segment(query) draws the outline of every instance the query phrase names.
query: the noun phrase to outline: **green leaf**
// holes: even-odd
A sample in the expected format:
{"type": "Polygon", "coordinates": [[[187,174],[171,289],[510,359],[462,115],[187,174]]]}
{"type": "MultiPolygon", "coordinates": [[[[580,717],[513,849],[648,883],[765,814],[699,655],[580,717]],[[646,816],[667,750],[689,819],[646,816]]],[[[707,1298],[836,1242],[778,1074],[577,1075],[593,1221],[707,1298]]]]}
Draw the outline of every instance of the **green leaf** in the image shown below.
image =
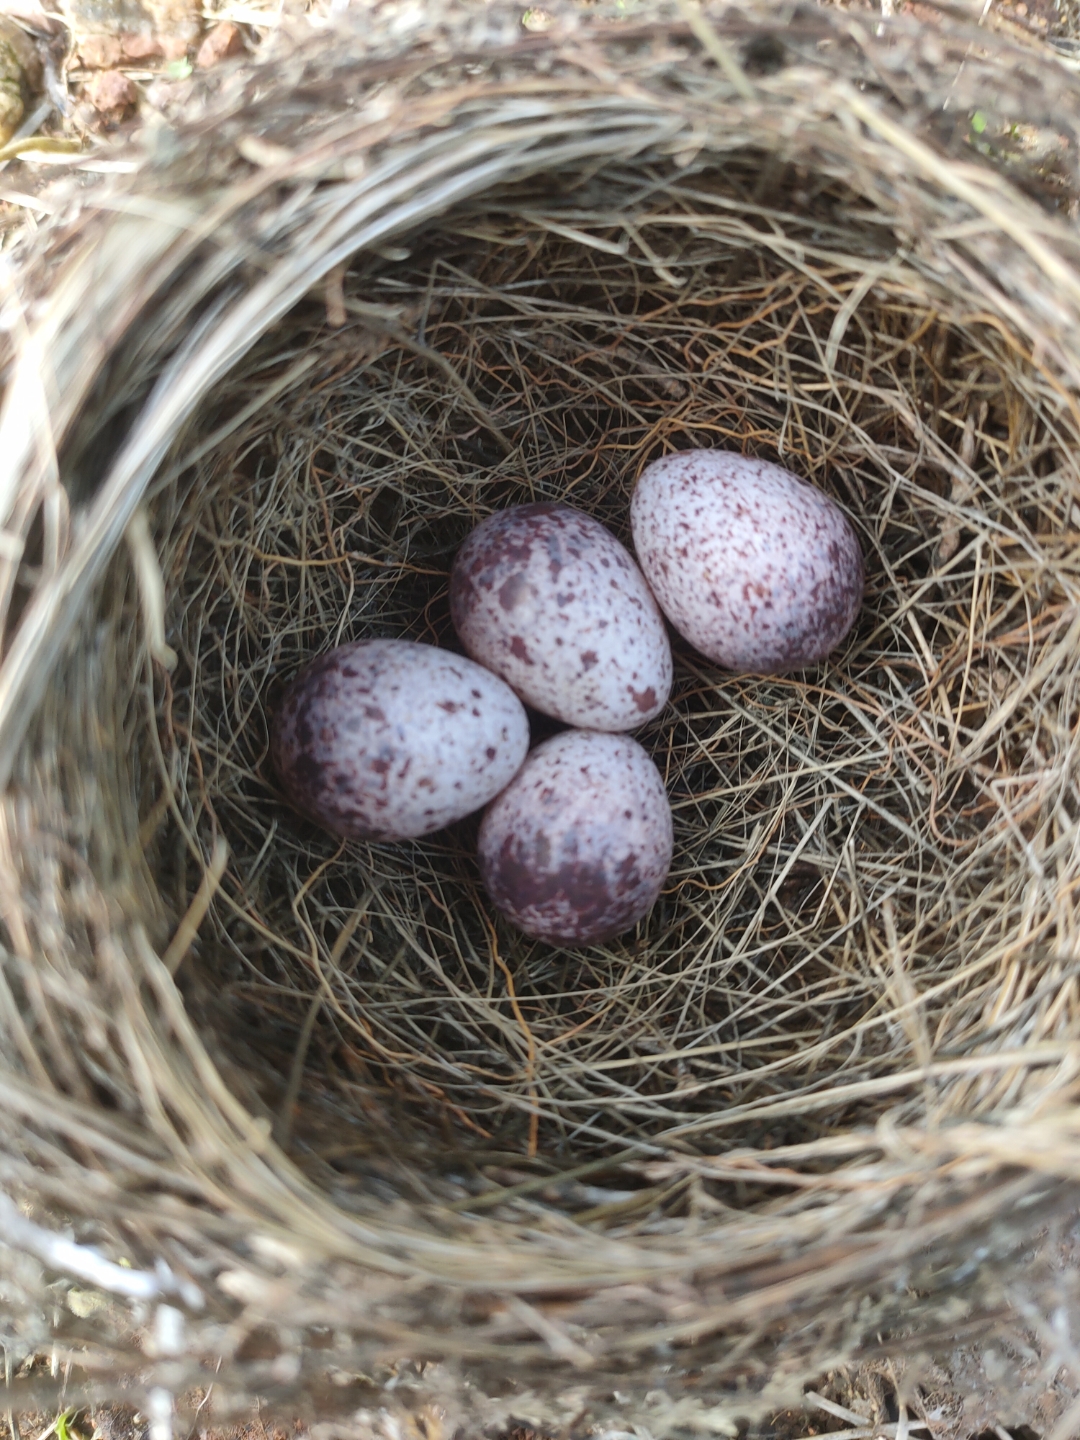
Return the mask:
{"type": "Polygon", "coordinates": [[[985,130],[987,126],[987,120],[985,115],[980,111],[975,111],[971,118],[971,128],[977,134],[982,134],[985,130]]]}

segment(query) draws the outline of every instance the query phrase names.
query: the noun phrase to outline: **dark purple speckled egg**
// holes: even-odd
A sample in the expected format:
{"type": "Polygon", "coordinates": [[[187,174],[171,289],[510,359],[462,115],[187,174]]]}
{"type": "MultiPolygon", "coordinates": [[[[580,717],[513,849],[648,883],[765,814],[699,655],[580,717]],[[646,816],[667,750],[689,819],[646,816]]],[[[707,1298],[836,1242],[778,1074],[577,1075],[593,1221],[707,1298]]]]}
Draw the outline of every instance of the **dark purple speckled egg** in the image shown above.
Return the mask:
{"type": "Polygon", "coordinates": [[[671,810],[661,776],[643,748],[628,736],[577,730],[556,735],[533,750],[515,779],[488,808],[478,833],[481,876],[496,907],[528,935],[562,945],[580,945],[612,938],[639,922],[654,905],[670,868],[673,845],[671,810]]]}
{"type": "Polygon", "coordinates": [[[468,654],[506,680],[526,703],[571,725],[606,731],[632,730],[653,718],[665,705],[672,681],[672,660],[666,631],[654,598],[631,555],[598,520],[565,504],[541,503],[512,507],[490,516],[471,533],[456,558],[451,576],[450,599],[453,622],[468,654]]]}
{"type": "Polygon", "coordinates": [[[506,786],[520,767],[528,749],[529,729],[524,707],[504,682],[468,659],[431,646],[400,640],[367,640],[344,645],[319,657],[295,677],[272,720],[271,757],[286,795],[296,809],[337,835],[368,840],[398,840],[428,834],[482,807],[506,786]]]}
{"type": "Polygon", "coordinates": [[[680,634],[708,658],[733,671],[772,674],[803,668],[823,659],[849,632],[863,599],[864,569],[859,543],[850,521],[829,496],[775,464],[719,450],[695,450],[668,455],[645,467],[631,503],[632,530],[639,563],[663,611],[680,634]]]}

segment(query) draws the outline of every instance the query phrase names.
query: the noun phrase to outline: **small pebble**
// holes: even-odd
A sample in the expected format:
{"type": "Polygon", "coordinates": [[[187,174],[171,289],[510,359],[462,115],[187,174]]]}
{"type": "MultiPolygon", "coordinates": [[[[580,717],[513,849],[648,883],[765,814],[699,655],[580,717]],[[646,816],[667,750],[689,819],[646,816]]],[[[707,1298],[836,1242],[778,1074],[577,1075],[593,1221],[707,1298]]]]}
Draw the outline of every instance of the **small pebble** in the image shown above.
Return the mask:
{"type": "Polygon", "coordinates": [[[230,22],[221,22],[212,28],[202,41],[197,51],[195,63],[197,68],[209,68],[226,59],[246,53],[246,47],[242,33],[238,26],[230,22]]]}
{"type": "Polygon", "coordinates": [[[86,96],[104,121],[116,123],[126,117],[137,105],[138,93],[134,84],[125,74],[116,70],[104,70],[95,74],[86,84],[86,96]]]}

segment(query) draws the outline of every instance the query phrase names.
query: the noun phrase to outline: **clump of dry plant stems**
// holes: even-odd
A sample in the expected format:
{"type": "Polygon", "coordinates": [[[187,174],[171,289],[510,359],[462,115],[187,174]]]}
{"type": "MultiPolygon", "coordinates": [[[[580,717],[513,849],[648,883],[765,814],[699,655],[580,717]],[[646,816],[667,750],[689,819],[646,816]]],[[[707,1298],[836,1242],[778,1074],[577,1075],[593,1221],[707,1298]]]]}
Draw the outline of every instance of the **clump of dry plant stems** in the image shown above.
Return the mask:
{"type": "MultiPolygon", "coordinates": [[[[157,1369],[119,1340],[80,1339],[86,1393],[134,1374],[152,1392],[181,1393],[216,1355],[222,1388],[375,1415],[392,1391],[477,1422],[617,1417],[659,1433],[723,1427],[788,1402],[819,1369],[939,1326],[985,1326],[1018,1306],[1036,1331],[1053,1266],[1018,1293],[1011,1259],[1044,1222],[1061,1220],[1080,1151],[1072,1105],[1080,1050],[1078,707],[1080,703],[1080,252],[1057,208],[1074,193],[1076,86],[1068,72],[955,25],[882,29],[832,11],[798,11],[785,27],[753,10],[565,20],[538,37],[497,9],[424,21],[387,7],[372,36],[327,49],[288,59],[276,81],[239,80],[98,218],[59,234],[44,258],[69,284],[27,329],[0,435],[14,488],[6,523],[31,549],[3,572],[10,623],[0,678],[0,759],[11,776],[0,829],[1,1183],[113,1259],[136,1260],[158,1317],[157,1369]],[[856,524],[868,566],[867,602],[847,643],[816,671],[777,679],[728,676],[679,644],[671,706],[640,735],[665,777],[676,816],[676,863],[660,903],[634,933],[572,952],[527,941],[493,917],[472,861],[475,820],[409,846],[340,844],[288,811],[267,761],[267,723],[283,684],[319,651],[360,636],[404,636],[453,647],[445,590],[455,548],[485,514],[524,500],[566,498],[627,537],[628,500],[641,467],[662,453],[703,444],[777,459],[835,497],[856,524]],[[1028,127],[1058,126],[1059,169],[1006,181],[956,119],[992,102],[1004,136],[1031,75],[1039,72],[1028,127]]],[[[28,1335],[55,1338],[41,1307],[43,1245],[0,1277],[28,1335]]]]}
{"type": "MultiPolygon", "coordinates": [[[[1022,1013],[1034,1022],[1043,977],[1059,992],[1058,923],[1039,902],[1033,847],[1040,794],[1071,744],[1070,695],[1039,686],[1017,707],[1024,677],[1076,648],[1076,584],[1046,563],[1074,546],[1077,477],[1064,434],[1044,418],[1050,401],[989,326],[957,333],[898,261],[876,276],[854,319],[843,312],[866,273],[836,261],[836,192],[787,213],[729,168],[719,195],[716,175],[668,176],[643,186],[629,234],[613,189],[530,218],[528,209],[458,218],[391,272],[346,276],[340,328],[311,306],[274,340],[311,365],[284,403],[236,428],[174,494],[165,564],[179,666],[168,688],[166,765],[206,859],[220,836],[231,853],[202,955],[234,1024],[258,1026],[294,1106],[307,1068],[348,1106],[358,1085],[391,1110],[496,1149],[581,1159],[627,1147],[661,1155],[673,1141],[808,1143],[873,1119],[885,1098],[907,1119],[928,1101],[911,1075],[932,1066],[938,1106],[989,1114],[1004,1093],[980,1063],[1022,1013]],[[728,677],[683,647],[672,705],[641,736],[665,776],[677,820],[677,858],[663,901],[635,933],[583,953],[533,943],[494,921],[471,858],[471,824],[407,847],[341,844],[283,810],[265,754],[275,690],[317,651],[361,636],[399,636],[454,646],[445,597],[450,561],[468,530],[496,507],[563,498],[599,516],[624,538],[634,477],[658,453],[694,445],[721,445],[781,460],[834,495],[858,524],[871,581],[856,634],[820,671],[779,680],[728,677]],[[761,247],[765,224],[802,249],[798,267],[761,247]],[[1002,981],[1024,953],[1024,986],[1002,1007],[1002,981]]],[[[1033,1032],[1050,1044],[1073,1023],[1068,1001],[1033,1032]]],[[[222,405],[239,413],[252,378],[222,405]]]]}

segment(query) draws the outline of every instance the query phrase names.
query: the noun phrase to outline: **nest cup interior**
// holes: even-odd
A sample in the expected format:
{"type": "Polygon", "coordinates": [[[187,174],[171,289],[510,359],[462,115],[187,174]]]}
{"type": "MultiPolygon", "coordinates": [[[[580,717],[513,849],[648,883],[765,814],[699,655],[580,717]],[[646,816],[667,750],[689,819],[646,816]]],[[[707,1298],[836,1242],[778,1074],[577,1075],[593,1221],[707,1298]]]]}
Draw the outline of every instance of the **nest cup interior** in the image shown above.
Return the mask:
{"type": "MultiPolygon", "coordinates": [[[[750,153],[718,170],[566,172],[468,204],[312,293],[228,377],[150,495],[151,525],[165,575],[171,675],[141,651],[137,590],[118,563],[94,662],[129,680],[115,711],[118,832],[139,838],[138,904],[163,947],[201,894],[213,893],[205,920],[172,958],[188,1006],[239,1095],[267,1115],[295,1159],[340,1196],[392,1166],[395,1187],[431,1196],[448,1170],[533,1156],[558,1170],[669,1150],[815,1144],[888,1112],[902,1120],[989,1113],[1023,1093],[1024,1071],[967,1074],[949,1064],[992,1052],[1006,1033],[1050,1039],[1076,1005],[1060,960],[1072,912],[1056,900],[1076,868],[1055,837],[1055,812],[1068,798],[1044,786],[1075,726],[1075,581],[1064,559],[1076,544],[1076,419],[1066,401],[995,325],[953,301],[882,240],[879,217],[843,186],[750,153]],[[629,545],[628,502],[641,468],[664,452],[698,446],[728,448],[779,462],[833,497],[853,520],[866,558],[866,600],[849,639],[820,667],[780,678],[732,677],[673,636],[677,675],[669,706],[638,735],[664,776],[674,812],[676,847],[672,875],[652,913],[630,933],[602,946],[565,950],[526,939],[494,914],[477,876],[474,817],[422,841],[389,846],[339,842],[285,806],[268,760],[268,722],[283,687],[308,659],[349,639],[397,636],[458,649],[447,611],[448,568],[470,528],[502,506],[558,498],[597,516],[629,545]]],[[[682,1191],[648,1203],[640,1220],[668,1224],[688,1201],[682,1191]]],[[[726,1190],[724,1203],[777,1203],[726,1190]]]]}

